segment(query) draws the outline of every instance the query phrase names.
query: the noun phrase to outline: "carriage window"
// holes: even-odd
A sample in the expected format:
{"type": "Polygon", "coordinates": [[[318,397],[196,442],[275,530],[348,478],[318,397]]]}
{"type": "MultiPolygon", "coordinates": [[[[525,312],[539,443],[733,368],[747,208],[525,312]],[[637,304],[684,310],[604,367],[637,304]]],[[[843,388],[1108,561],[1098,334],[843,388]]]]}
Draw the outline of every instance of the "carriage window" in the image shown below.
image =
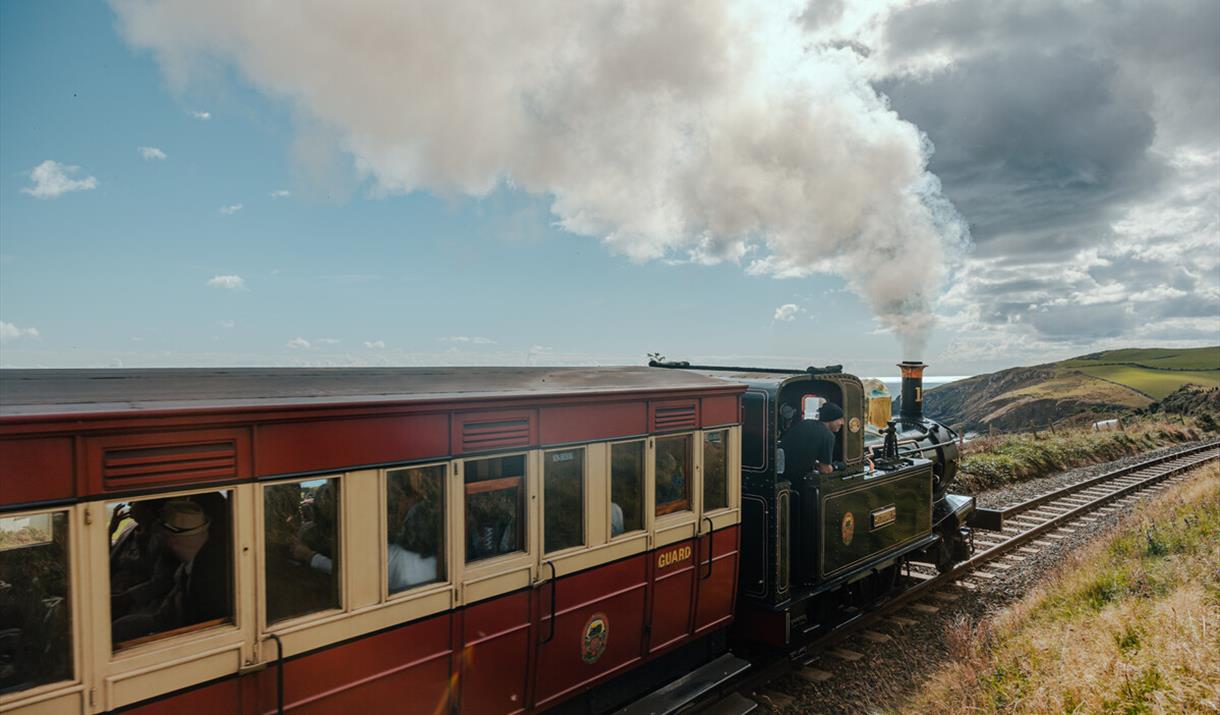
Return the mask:
{"type": "Polygon", "coordinates": [[[233,621],[233,588],[231,492],[211,492],[202,494],[107,504],[110,515],[110,561],[112,640],[116,650],[174,634],[233,621]]]}
{"type": "Polygon", "coordinates": [[[643,505],[645,453],[645,444],[643,440],[611,445],[611,535],[616,536],[623,533],[643,529],[643,505]]]}
{"type": "Polygon", "coordinates": [[[266,610],[267,624],[319,611],[340,608],[339,571],[338,478],[311,480],[265,486],[263,492],[266,580],[266,610]]]}
{"type": "Polygon", "coordinates": [[[389,593],[396,593],[418,585],[445,580],[444,535],[444,505],[446,464],[397,470],[387,473],[387,576],[389,593]]]}
{"type": "Polygon", "coordinates": [[[73,678],[72,632],[68,564],[68,515],[62,511],[0,518],[0,694],[23,690],[47,683],[73,678]]]}
{"type": "Polygon", "coordinates": [[[544,453],[544,540],[546,553],[584,544],[583,526],[584,484],[584,449],[571,449],[544,453]]]}
{"type": "Polygon", "coordinates": [[[704,433],[703,458],[703,511],[709,511],[728,507],[728,471],[727,452],[728,434],[727,429],[704,433]]]}
{"type": "Polygon", "coordinates": [[[656,511],[657,516],[690,509],[690,483],[691,465],[689,436],[667,438],[657,438],[656,443],[655,485],[656,511]]]}
{"type": "Polygon", "coordinates": [[[466,547],[467,563],[503,554],[525,550],[525,455],[468,461],[464,466],[465,498],[466,547]]]}

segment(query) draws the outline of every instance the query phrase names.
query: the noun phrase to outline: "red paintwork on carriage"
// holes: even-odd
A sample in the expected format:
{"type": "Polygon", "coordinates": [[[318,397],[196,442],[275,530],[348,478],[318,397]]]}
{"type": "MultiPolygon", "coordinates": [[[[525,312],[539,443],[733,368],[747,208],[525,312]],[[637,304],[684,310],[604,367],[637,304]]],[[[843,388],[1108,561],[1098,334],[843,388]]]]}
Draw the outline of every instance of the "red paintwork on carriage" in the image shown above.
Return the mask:
{"type": "MultiPolygon", "coordinates": [[[[0,404],[0,508],[242,481],[271,476],[346,470],[367,466],[450,458],[471,453],[464,426],[494,422],[518,424],[516,443],[498,448],[523,449],[738,424],[741,386],[664,370],[647,373],[657,384],[602,391],[458,395],[422,399],[314,400],[286,397],[269,403],[236,404],[223,395],[176,404],[93,401],[76,404],[13,400],[11,391],[0,404]],[[224,459],[203,458],[195,478],[142,467],[164,450],[223,445],[224,459]],[[110,479],[114,453],[122,454],[119,466],[135,476],[110,479]],[[689,422],[673,423],[674,413],[689,415],[689,422]],[[658,409],[667,410],[663,426],[657,422],[658,409]]],[[[456,705],[463,713],[509,713],[544,709],[731,621],[738,568],[739,527],[731,526],[699,539],[691,539],[564,577],[551,584],[515,592],[290,658],[283,663],[285,712],[444,713],[456,705]],[[586,627],[595,615],[607,624],[606,648],[597,658],[584,657],[586,627]],[[659,556],[686,549],[687,557],[659,563],[659,556]]],[[[263,670],[163,697],[129,710],[134,713],[229,712],[262,715],[276,711],[276,664],[263,670]]]]}

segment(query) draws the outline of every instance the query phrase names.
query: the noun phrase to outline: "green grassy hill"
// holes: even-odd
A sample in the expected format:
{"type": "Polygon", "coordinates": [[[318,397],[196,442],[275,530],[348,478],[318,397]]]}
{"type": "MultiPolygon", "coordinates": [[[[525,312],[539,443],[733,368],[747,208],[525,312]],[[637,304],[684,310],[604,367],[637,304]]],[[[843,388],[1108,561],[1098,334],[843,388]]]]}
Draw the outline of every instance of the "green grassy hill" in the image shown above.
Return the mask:
{"type": "Polygon", "coordinates": [[[1220,387],[1220,346],[1188,349],[1125,349],[1090,354],[1058,362],[977,376],[929,390],[926,394],[925,408],[931,416],[968,429],[981,430],[990,426],[1004,430],[1040,427],[1072,418],[1102,419],[1149,406],[1190,383],[1207,389],[1220,387]]]}

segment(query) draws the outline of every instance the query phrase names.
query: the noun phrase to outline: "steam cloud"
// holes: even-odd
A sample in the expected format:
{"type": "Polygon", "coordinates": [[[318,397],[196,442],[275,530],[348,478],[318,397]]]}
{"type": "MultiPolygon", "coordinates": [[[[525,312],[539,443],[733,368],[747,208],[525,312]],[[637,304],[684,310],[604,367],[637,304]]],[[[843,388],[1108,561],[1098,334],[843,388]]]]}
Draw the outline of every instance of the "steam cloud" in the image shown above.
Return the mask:
{"type": "Polygon", "coordinates": [[[799,4],[749,9],[726,3],[568,2],[491,3],[457,0],[427,4],[387,1],[255,3],[236,0],[113,0],[128,42],[153,51],[173,85],[184,86],[198,71],[231,64],[258,89],[290,101],[305,121],[328,128],[380,193],[429,191],[482,196],[503,185],[553,198],[551,209],[562,229],[599,238],[612,249],[640,261],[675,256],[702,262],[738,261],[752,272],[786,278],[836,272],[869,303],[883,324],[904,338],[907,357],[917,357],[948,265],[967,241],[966,229],[926,166],[932,148],[916,127],[898,117],[863,77],[855,52],[834,47],[808,47],[798,24],[799,4]]]}

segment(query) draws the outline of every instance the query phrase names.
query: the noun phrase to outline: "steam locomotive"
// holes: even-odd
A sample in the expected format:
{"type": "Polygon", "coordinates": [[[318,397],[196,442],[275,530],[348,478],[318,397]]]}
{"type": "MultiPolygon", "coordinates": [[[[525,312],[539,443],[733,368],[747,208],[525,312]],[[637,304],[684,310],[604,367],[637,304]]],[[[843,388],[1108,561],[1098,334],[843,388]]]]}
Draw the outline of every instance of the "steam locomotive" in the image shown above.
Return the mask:
{"type": "Polygon", "coordinates": [[[803,370],[713,366],[652,360],[652,367],[686,370],[748,386],[742,398],[742,531],[736,638],[792,650],[863,610],[895,587],[905,561],[927,562],[943,572],[970,555],[969,518],[975,507],[974,498],[950,493],[960,463],[957,433],[923,414],[923,362],[901,362],[902,388],[898,419],[888,420],[888,397],[883,415],[868,414],[863,382],[837,365],[803,370]],[[799,472],[786,464],[782,436],[795,418],[815,419],[821,404],[837,404],[844,412],[844,426],[836,436],[833,473],[799,472]]]}

